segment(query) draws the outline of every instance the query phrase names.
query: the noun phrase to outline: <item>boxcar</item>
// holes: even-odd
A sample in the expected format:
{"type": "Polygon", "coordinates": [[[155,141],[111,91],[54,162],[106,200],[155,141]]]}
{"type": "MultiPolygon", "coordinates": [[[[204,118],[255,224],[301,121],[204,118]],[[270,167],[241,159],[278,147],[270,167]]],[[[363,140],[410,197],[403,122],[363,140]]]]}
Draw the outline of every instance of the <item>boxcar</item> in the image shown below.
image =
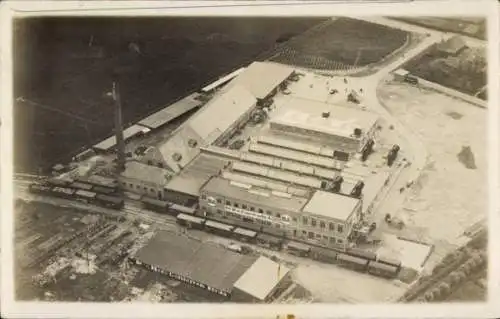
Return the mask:
{"type": "Polygon", "coordinates": [[[84,178],[85,177],[80,177],[76,179],[76,181],[94,186],[96,186],[106,188],[110,190],[116,191],[117,187],[117,182],[116,180],[102,177],[100,178],[107,181],[105,182],[101,182],[94,179],[84,178]]]}
{"type": "Polygon", "coordinates": [[[195,215],[196,209],[193,207],[189,207],[173,203],[173,204],[170,205],[169,211],[173,214],[177,214],[181,213],[184,214],[195,215]]]}
{"type": "Polygon", "coordinates": [[[337,255],[337,260],[338,264],[344,267],[352,269],[358,271],[365,271],[367,267],[369,260],[357,257],[356,257],[341,253],[337,255]]]}
{"type": "Polygon", "coordinates": [[[203,229],[204,227],[205,219],[186,214],[182,213],[178,214],[176,219],[179,224],[189,228],[199,229],[203,229]]]}
{"type": "Polygon", "coordinates": [[[221,236],[230,237],[234,228],[234,226],[229,225],[209,220],[208,219],[205,223],[205,230],[209,231],[210,232],[221,236]]]}
{"type": "Polygon", "coordinates": [[[348,248],[347,250],[347,254],[357,257],[369,260],[376,260],[377,256],[376,253],[364,250],[357,248],[348,248]]]}
{"type": "Polygon", "coordinates": [[[143,205],[146,209],[152,210],[161,213],[168,213],[169,211],[169,207],[172,205],[168,202],[159,200],[146,197],[142,197],[141,201],[143,205]]]}
{"type": "Polygon", "coordinates": [[[89,191],[93,188],[93,186],[89,184],[81,182],[74,182],[69,185],[69,186],[73,188],[78,189],[89,191]]]}
{"type": "Polygon", "coordinates": [[[387,278],[393,278],[397,276],[398,272],[398,267],[389,265],[374,261],[370,261],[368,267],[368,272],[374,275],[387,278]]]}
{"type": "Polygon", "coordinates": [[[46,179],[46,184],[53,186],[60,186],[62,187],[67,186],[73,182],[72,180],[63,179],[59,178],[52,178],[47,180],[46,179]]]}
{"type": "Polygon", "coordinates": [[[293,241],[289,241],[287,245],[287,251],[291,254],[301,257],[308,257],[311,251],[311,247],[307,245],[297,242],[293,241]]]}
{"type": "Polygon", "coordinates": [[[337,255],[338,253],[332,250],[331,250],[324,248],[316,247],[312,247],[311,250],[311,257],[315,260],[327,263],[332,263],[332,264],[336,262],[337,255]]]}
{"type": "Polygon", "coordinates": [[[401,266],[401,261],[386,257],[382,256],[377,256],[377,257],[376,261],[380,263],[395,267],[399,269],[401,266]]]}
{"type": "Polygon", "coordinates": [[[282,248],[283,243],[283,239],[268,235],[263,233],[259,233],[256,238],[257,244],[262,245],[260,246],[268,247],[275,250],[281,250],[282,248]]]}
{"type": "Polygon", "coordinates": [[[95,199],[97,194],[93,192],[88,191],[79,189],[78,188],[75,192],[76,199],[83,202],[89,203],[94,202],[95,199]]]}
{"type": "Polygon", "coordinates": [[[42,194],[46,195],[47,194],[51,194],[51,188],[52,187],[34,183],[36,184],[30,184],[29,186],[29,190],[31,193],[38,194],[42,194]]]}
{"type": "Polygon", "coordinates": [[[243,228],[238,227],[234,229],[233,234],[234,237],[239,240],[247,242],[254,242],[256,238],[257,234],[257,232],[243,228]]]}
{"type": "Polygon", "coordinates": [[[71,188],[63,187],[53,187],[51,191],[51,194],[55,196],[69,199],[72,198],[76,190],[71,188]]]}
{"type": "Polygon", "coordinates": [[[116,209],[120,209],[124,207],[124,200],[121,198],[115,196],[111,196],[99,194],[96,197],[96,202],[100,205],[104,206],[105,207],[116,209]]]}
{"type": "Polygon", "coordinates": [[[116,193],[116,189],[108,187],[98,186],[93,186],[92,191],[93,191],[97,193],[107,195],[111,195],[115,193],[116,193]]]}

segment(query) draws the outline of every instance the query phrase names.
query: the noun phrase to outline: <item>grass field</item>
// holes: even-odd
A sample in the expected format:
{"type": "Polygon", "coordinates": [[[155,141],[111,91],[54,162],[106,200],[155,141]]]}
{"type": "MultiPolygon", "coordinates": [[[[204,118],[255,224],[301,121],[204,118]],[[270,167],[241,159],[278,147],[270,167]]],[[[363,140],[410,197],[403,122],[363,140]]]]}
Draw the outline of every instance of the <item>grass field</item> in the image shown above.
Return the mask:
{"type": "Polygon", "coordinates": [[[486,99],[486,94],[482,93],[487,83],[486,58],[486,54],[485,50],[474,48],[467,48],[457,56],[444,56],[436,49],[432,48],[419,58],[411,61],[404,67],[413,74],[426,80],[440,84],[444,86],[482,99],[486,99]]]}
{"type": "Polygon", "coordinates": [[[358,20],[343,18],[339,18],[324,23],[297,37],[293,38],[278,50],[272,60],[278,62],[287,63],[310,68],[325,69],[341,69],[352,66],[363,66],[377,62],[405,44],[408,34],[403,31],[394,29],[381,25],[358,20]]]}
{"type": "Polygon", "coordinates": [[[417,18],[408,18],[396,18],[399,20],[420,26],[432,28],[441,31],[448,32],[452,32],[482,39],[486,39],[486,20],[483,18],[462,18],[458,19],[452,18],[430,18],[432,17],[424,18],[421,17],[417,18]]]}
{"type": "Polygon", "coordinates": [[[82,147],[91,145],[112,134],[112,106],[104,94],[110,90],[113,79],[120,80],[125,123],[132,122],[199,88],[220,76],[252,61],[288,37],[301,33],[325,19],[319,18],[246,18],[242,19],[228,18],[110,19],[64,19],[60,18],[44,19],[18,20],[15,26],[14,60],[15,70],[15,98],[20,96],[37,103],[16,103],[14,112],[16,144],[15,155],[16,170],[33,171],[39,166],[47,167],[58,161],[66,161],[82,147]],[[95,120],[98,124],[88,124],[57,113],[54,109],[95,120]]]}

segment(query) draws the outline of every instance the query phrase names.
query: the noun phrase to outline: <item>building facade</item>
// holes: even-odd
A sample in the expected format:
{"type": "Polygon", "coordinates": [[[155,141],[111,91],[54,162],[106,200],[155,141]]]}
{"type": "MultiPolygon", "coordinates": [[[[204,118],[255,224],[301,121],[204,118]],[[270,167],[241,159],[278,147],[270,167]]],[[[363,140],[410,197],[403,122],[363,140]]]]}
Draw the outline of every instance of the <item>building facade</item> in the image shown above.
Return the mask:
{"type": "Polygon", "coordinates": [[[170,176],[170,172],[164,169],[157,167],[143,164],[135,161],[126,162],[126,169],[120,176],[118,179],[120,188],[125,191],[127,191],[138,195],[145,196],[161,200],[165,198],[164,191],[164,187],[170,176]]]}
{"type": "Polygon", "coordinates": [[[316,203],[319,199],[324,202],[325,198],[317,199],[317,192],[326,193],[322,191],[318,191],[309,199],[305,198],[283,197],[284,193],[277,196],[272,193],[264,195],[264,191],[260,191],[262,195],[256,189],[245,189],[241,187],[234,186],[218,177],[214,177],[202,188],[199,201],[200,210],[209,216],[213,215],[219,218],[227,219],[229,224],[231,220],[260,225],[263,228],[272,228],[284,233],[287,237],[300,239],[309,242],[326,246],[347,247],[354,225],[360,220],[362,205],[360,200],[338,194],[328,193],[327,199],[331,203],[316,203]],[[323,206],[322,210],[311,206],[314,201],[314,206],[323,206]],[[343,204],[346,199],[350,205],[343,204]],[[342,201],[342,205],[335,206],[342,201]]]}

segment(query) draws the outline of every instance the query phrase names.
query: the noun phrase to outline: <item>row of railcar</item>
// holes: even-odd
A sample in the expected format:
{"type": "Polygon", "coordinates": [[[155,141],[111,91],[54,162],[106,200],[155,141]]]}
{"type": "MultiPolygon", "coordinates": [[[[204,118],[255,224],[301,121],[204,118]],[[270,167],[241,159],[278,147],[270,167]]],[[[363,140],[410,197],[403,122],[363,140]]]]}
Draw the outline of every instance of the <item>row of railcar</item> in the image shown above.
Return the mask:
{"type": "Polygon", "coordinates": [[[182,213],[191,215],[195,215],[196,211],[195,207],[189,207],[170,202],[151,198],[144,196],[141,198],[141,202],[144,208],[163,214],[167,214],[175,216],[178,214],[182,213]]]}
{"type": "Polygon", "coordinates": [[[370,260],[363,258],[341,253],[337,255],[337,264],[347,268],[361,272],[367,272],[373,275],[388,278],[392,278],[396,277],[401,269],[401,263],[396,261],[389,261],[379,258],[375,260],[370,260]]]}
{"type": "Polygon", "coordinates": [[[45,184],[40,184],[34,183],[29,186],[29,191],[34,194],[47,195],[67,199],[75,199],[82,202],[95,204],[101,206],[114,209],[121,209],[124,205],[124,201],[122,198],[115,196],[97,193],[93,191],[79,188],[75,188],[68,186],[54,186],[49,183],[45,184]]]}
{"type": "Polygon", "coordinates": [[[112,185],[106,184],[101,183],[82,178],[73,179],[69,178],[65,179],[60,179],[55,178],[47,180],[43,183],[50,186],[56,186],[67,187],[87,191],[91,191],[100,194],[113,196],[116,193],[118,189],[116,185],[112,185]]]}

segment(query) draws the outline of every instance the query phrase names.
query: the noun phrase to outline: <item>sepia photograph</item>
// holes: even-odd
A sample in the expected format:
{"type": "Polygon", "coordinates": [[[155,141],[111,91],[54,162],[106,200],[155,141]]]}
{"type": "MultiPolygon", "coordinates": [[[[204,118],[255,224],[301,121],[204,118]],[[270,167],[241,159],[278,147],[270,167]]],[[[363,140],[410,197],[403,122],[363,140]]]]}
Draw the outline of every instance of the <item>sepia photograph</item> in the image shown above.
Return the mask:
{"type": "Polygon", "coordinates": [[[487,16],[337,15],[333,13],[320,16],[21,16],[12,18],[12,223],[13,298],[17,302],[185,303],[234,304],[407,304],[488,303],[488,232],[490,148],[489,39],[487,16]]]}

